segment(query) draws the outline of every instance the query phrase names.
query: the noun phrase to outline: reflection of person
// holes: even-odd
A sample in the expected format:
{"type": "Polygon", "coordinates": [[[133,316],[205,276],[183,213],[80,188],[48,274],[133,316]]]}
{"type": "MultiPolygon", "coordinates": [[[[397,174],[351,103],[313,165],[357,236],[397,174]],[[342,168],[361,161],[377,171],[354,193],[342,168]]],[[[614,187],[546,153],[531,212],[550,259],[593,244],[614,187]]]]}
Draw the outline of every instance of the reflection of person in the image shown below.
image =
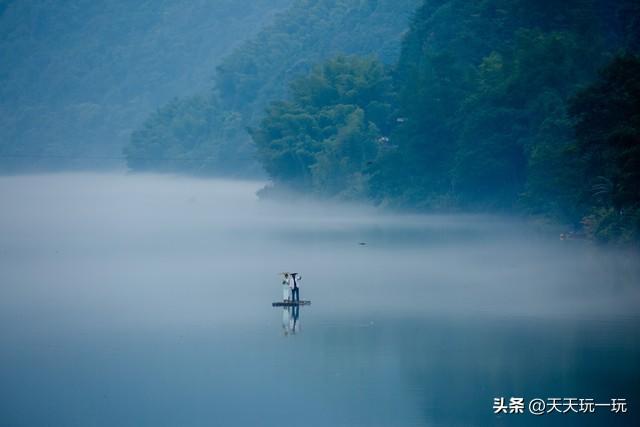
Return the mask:
{"type": "Polygon", "coordinates": [[[298,283],[301,279],[300,275],[297,273],[291,273],[290,275],[290,279],[291,299],[293,301],[299,301],[299,288],[298,283]]]}
{"type": "Polygon", "coordinates": [[[294,334],[299,331],[299,312],[300,308],[299,305],[294,305],[291,309],[292,315],[290,318],[290,323],[289,321],[291,335],[292,334],[294,334]]]}
{"type": "Polygon", "coordinates": [[[290,301],[291,297],[290,278],[289,273],[284,273],[284,277],[282,282],[283,288],[283,302],[287,302],[290,301]]]}
{"type": "Polygon", "coordinates": [[[289,333],[290,322],[291,316],[290,308],[288,307],[283,307],[282,320],[282,327],[284,335],[287,336],[289,333]]]}

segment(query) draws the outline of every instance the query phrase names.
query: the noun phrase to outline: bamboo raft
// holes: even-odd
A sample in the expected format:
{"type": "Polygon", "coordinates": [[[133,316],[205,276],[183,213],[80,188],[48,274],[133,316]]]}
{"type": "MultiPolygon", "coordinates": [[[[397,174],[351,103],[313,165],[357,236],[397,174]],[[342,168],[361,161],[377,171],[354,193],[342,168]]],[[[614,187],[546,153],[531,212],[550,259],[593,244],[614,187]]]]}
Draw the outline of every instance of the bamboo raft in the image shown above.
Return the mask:
{"type": "Polygon", "coordinates": [[[295,306],[310,305],[312,301],[305,300],[302,300],[298,301],[288,301],[274,302],[272,303],[272,307],[288,307],[295,306]]]}

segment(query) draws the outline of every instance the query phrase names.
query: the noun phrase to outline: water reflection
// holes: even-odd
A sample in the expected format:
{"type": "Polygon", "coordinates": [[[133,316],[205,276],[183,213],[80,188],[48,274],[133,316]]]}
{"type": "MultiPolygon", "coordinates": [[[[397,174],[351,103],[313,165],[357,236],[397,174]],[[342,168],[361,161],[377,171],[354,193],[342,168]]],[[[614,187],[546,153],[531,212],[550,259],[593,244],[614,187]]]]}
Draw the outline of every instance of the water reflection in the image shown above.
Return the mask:
{"type": "Polygon", "coordinates": [[[294,304],[294,305],[282,307],[282,328],[284,336],[295,335],[300,332],[300,305],[294,304]]]}
{"type": "Polygon", "coordinates": [[[214,425],[219,426],[278,425],[289,419],[303,420],[305,427],[552,425],[639,425],[640,379],[640,264],[636,253],[621,252],[533,232],[524,225],[501,218],[475,217],[400,216],[321,204],[272,205],[255,200],[256,184],[149,177],[61,176],[0,178],[0,377],[0,424],[14,427],[47,425],[138,426],[214,425]],[[630,410],[625,416],[598,415],[533,417],[494,416],[492,407],[494,397],[537,397],[628,398],[630,410]],[[274,280],[278,266],[292,265],[304,272],[303,298],[317,307],[268,306],[279,295],[288,300],[288,289],[274,280]],[[303,334],[301,330],[301,311],[306,309],[303,334]]]}

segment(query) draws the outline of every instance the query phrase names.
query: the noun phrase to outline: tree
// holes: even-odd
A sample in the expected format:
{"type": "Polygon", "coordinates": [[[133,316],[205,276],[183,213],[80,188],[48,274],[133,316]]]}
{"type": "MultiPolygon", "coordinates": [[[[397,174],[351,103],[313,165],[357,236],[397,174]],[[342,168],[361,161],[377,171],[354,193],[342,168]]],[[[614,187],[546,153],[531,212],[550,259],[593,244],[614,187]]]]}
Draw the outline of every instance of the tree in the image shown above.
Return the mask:
{"type": "Polygon", "coordinates": [[[382,132],[390,126],[392,95],[390,77],[382,64],[372,57],[339,56],[316,67],[309,76],[294,81],[291,85],[291,100],[273,103],[267,110],[266,116],[252,133],[261,160],[265,168],[276,184],[333,196],[345,193],[361,195],[366,187],[363,182],[365,169],[376,156],[380,145],[386,141],[382,132]]]}
{"type": "Polygon", "coordinates": [[[601,73],[596,81],[575,95],[570,103],[569,112],[574,119],[577,151],[584,163],[581,189],[588,214],[585,219],[589,232],[597,238],[604,240],[615,239],[630,240],[639,238],[640,226],[640,57],[627,54],[615,58],[601,73]]]}

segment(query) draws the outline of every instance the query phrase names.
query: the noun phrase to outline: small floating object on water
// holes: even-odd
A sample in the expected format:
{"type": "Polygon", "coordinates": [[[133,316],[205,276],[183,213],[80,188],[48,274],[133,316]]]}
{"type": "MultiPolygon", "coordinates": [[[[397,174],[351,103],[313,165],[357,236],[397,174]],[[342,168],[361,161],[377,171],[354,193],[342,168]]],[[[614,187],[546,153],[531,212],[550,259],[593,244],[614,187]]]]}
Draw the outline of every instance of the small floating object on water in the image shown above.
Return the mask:
{"type": "Polygon", "coordinates": [[[312,301],[306,300],[302,300],[298,301],[286,301],[274,302],[272,303],[272,307],[286,307],[295,306],[310,305],[312,301]]]}
{"type": "Polygon", "coordinates": [[[560,240],[572,240],[585,239],[585,238],[584,234],[571,231],[568,232],[559,234],[560,240]]]}
{"type": "Polygon", "coordinates": [[[362,246],[366,246],[368,244],[365,242],[359,242],[358,244],[362,246]]]}

